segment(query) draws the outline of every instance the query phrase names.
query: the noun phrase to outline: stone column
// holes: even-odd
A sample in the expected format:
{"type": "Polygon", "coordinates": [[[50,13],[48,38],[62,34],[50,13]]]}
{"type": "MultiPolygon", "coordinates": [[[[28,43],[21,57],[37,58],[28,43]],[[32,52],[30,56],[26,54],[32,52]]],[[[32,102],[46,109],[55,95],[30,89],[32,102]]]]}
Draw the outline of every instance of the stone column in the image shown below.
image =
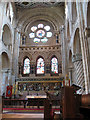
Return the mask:
{"type": "Polygon", "coordinates": [[[79,19],[79,23],[80,37],[81,46],[82,54],[83,67],[84,71],[85,87],[86,94],[88,94],[90,91],[90,83],[89,70],[89,65],[90,67],[89,62],[89,58],[88,60],[89,53],[89,49],[88,42],[85,36],[85,34],[84,25],[83,20],[84,22],[83,17],[82,4],[78,2],[77,5],[77,9],[79,12],[78,13],[79,19]]]}
{"type": "Polygon", "coordinates": [[[82,55],[80,54],[76,54],[73,56],[73,60],[72,60],[74,65],[75,73],[76,77],[74,78],[77,80],[74,80],[75,84],[81,87],[81,90],[78,92],[82,93],[80,94],[85,93],[85,86],[84,73],[82,59],[82,55]]]}
{"type": "Polygon", "coordinates": [[[15,36],[14,49],[14,54],[12,62],[13,60],[13,71],[16,77],[18,77],[18,68],[19,70],[18,65],[18,61],[19,53],[20,39],[20,33],[17,27],[15,30],[15,36]]]}
{"type": "Polygon", "coordinates": [[[70,87],[73,83],[73,68],[72,67],[68,69],[69,73],[70,85],[70,87]]]}
{"type": "Polygon", "coordinates": [[[12,80],[11,75],[12,71],[10,70],[8,70],[8,84],[11,85],[12,85],[12,80]]]}
{"type": "Polygon", "coordinates": [[[61,47],[62,61],[62,72],[64,76],[66,76],[67,70],[67,57],[66,52],[67,48],[66,45],[65,32],[64,27],[63,25],[60,29],[61,41],[61,47]]]}
{"type": "Polygon", "coordinates": [[[89,51],[88,56],[88,60],[89,72],[89,94],[90,92],[90,27],[88,27],[87,29],[86,27],[85,33],[86,39],[88,43],[89,51]]]}
{"type": "Polygon", "coordinates": [[[1,90],[1,94],[6,93],[6,87],[8,84],[8,74],[7,70],[2,70],[2,79],[1,90]]]}

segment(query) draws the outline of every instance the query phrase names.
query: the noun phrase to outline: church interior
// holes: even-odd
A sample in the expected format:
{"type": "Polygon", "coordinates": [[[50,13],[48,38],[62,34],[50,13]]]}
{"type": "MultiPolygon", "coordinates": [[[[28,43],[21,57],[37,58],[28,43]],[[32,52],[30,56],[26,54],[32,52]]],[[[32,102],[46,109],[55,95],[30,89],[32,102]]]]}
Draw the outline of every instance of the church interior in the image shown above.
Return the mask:
{"type": "Polygon", "coordinates": [[[76,0],[73,2],[65,0],[65,2],[53,1],[51,0],[47,2],[43,1],[38,2],[34,2],[31,0],[30,2],[26,1],[20,2],[0,2],[0,120],[17,120],[21,119],[32,120],[90,120],[90,12],[90,4],[89,0],[83,0],[83,2],[80,0],[76,0]]]}

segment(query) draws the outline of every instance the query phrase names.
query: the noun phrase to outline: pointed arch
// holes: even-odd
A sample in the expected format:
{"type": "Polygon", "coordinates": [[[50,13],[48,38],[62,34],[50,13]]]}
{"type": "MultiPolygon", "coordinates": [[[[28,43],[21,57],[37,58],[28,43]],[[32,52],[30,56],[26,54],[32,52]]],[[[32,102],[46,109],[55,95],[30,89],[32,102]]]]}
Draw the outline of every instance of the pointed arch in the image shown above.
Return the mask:
{"type": "Polygon", "coordinates": [[[81,53],[81,45],[80,41],[79,28],[77,28],[75,32],[73,45],[73,52],[74,54],[79,53],[81,53]]]}
{"type": "Polygon", "coordinates": [[[56,74],[58,74],[58,60],[56,56],[55,55],[51,57],[51,73],[56,74]]]}
{"type": "Polygon", "coordinates": [[[30,74],[30,60],[27,56],[24,58],[23,65],[23,74],[25,75],[26,74],[30,74]]]}
{"type": "Polygon", "coordinates": [[[12,34],[10,28],[6,23],[3,28],[2,41],[6,47],[7,45],[9,50],[12,48],[12,34]]]}
{"type": "Polygon", "coordinates": [[[40,55],[37,59],[36,64],[36,73],[37,75],[44,74],[45,73],[44,66],[44,58],[41,56],[40,55]]]}

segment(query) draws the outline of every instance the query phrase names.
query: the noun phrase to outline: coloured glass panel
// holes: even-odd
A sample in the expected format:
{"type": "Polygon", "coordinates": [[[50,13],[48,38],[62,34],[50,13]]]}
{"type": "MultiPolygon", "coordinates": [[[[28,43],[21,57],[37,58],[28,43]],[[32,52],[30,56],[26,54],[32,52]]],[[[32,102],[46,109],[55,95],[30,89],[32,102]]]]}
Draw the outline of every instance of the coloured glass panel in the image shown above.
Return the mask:
{"type": "Polygon", "coordinates": [[[41,38],[41,42],[45,43],[46,42],[49,40],[45,37],[42,39],[41,38]]]}
{"type": "Polygon", "coordinates": [[[43,28],[47,31],[51,30],[50,29],[50,26],[46,26],[43,28]]]}
{"type": "Polygon", "coordinates": [[[24,61],[24,69],[23,73],[25,74],[29,74],[30,72],[30,61],[27,57],[24,61]]]}
{"type": "Polygon", "coordinates": [[[43,26],[45,25],[41,23],[36,26],[31,27],[31,31],[33,31],[29,34],[29,38],[32,38],[33,40],[33,42],[38,43],[41,41],[42,43],[46,43],[48,40],[48,38],[52,37],[52,32],[49,30],[51,29],[49,25],[47,25],[43,26]]]}
{"type": "Polygon", "coordinates": [[[38,24],[38,28],[43,28],[45,26],[42,24],[38,24]]]}
{"type": "Polygon", "coordinates": [[[35,33],[30,33],[29,36],[30,38],[34,38],[35,37],[35,33]]]}
{"type": "Polygon", "coordinates": [[[51,37],[52,36],[52,32],[47,32],[46,37],[51,37]]]}
{"type": "Polygon", "coordinates": [[[39,38],[41,38],[45,35],[45,31],[43,30],[38,30],[36,34],[39,38]]]}
{"type": "Polygon", "coordinates": [[[40,57],[37,61],[37,74],[44,74],[44,60],[41,58],[40,57]]]}
{"type": "Polygon", "coordinates": [[[36,43],[40,42],[40,39],[38,38],[34,38],[34,42],[36,43]]]}
{"type": "Polygon", "coordinates": [[[51,71],[54,73],[58,73],[58,62],[56,58],[54,58],[56,57],[52,58],[51,63],[51,71]]]}
{"type": "Polygon", "coordinates": [[[30,28],[32,29],[31,30],[34,32],[38,29],[36,28],[38,27],[34,26],[30,28]]]}

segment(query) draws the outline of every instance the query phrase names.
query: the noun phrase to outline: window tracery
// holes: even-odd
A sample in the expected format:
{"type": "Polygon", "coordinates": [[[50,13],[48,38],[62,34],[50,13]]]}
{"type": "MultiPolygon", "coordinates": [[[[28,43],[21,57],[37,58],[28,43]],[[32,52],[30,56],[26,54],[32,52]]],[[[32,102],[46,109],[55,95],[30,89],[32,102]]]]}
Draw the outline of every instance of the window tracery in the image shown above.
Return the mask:
{"type": "Polygon", "coordinates": [[[45,43],[49,40],[47,39],[52,37],[52,33],[51,30],[50,32],[51,28],[49,25],[45,25],[41,23],[40,23],[36,26],[32,26],[31,28],[31,32],[29,34],[29,38],[34,40],[33,41],[33,42],[38,43],[41,41],[43,43],[45,43]]]}

